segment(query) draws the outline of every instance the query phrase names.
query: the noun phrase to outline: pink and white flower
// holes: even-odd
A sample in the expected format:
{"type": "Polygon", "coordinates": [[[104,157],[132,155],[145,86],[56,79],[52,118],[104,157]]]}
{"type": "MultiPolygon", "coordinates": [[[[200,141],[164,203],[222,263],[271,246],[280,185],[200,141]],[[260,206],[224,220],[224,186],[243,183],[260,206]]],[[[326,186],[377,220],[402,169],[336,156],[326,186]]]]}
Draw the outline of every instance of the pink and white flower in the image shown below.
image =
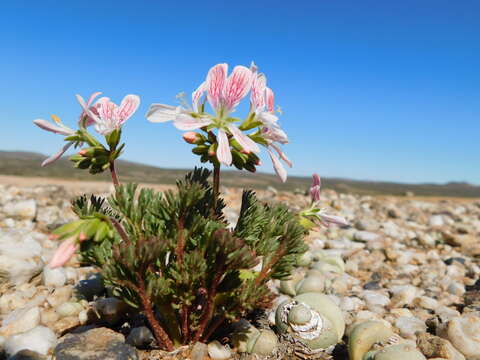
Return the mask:
{"type": "MultiPolygon", "coordinates": [[[[48,131],[65,136],[69,136],[74,135],[76,131],[64,125],[56,115],[52,115],[52,120],[56,123],[54,124],[43,119],[37,119],[32,122],[36,125],[44,130],[48,131]]],[[[43,167],[52,163],[59,159],[74,143],[73,141],[69,141],[56,153],[42,162],[41,166],[43,167]]],[[[86,127],[92,124],[94,121],[88,114],[84,109],[79,117],[78,124],[82,127],[86,127]]],[[[92,106],[94,99],[102,92],[94,92],[89,98],[88,102],[84,104],[86,108],[90,109],[90,112],[96,113],[96,111],[93,105],[92,106]]]]}
{"type": "Polygon", "coordinates": [[[234,124],[235,120],[229,117],[239,103],[248,93],[252,86],[252,71],[244,66],[236,66],[228,77],[228,64],[217,64],[210,69],[204,82],[192,93],[192,108],[188,109],[180,106],[176,107],[162,104],[152,104],[146,115],[147,119],[152,122],[161,122],[172,121],[178,129],[186,131],[207,127],[218,129],[217,141],[218,145],[216,154],[219,161],[228,166],[232,163],[229,134],[240,144],[245,152],[259,152],[260,150],[257,144],[234,124]],[[200,103],[204,94],[215,113],[214,117],[203,112],[204,102],[200,103]]]}
{"type": "Polygon", "coordinates": [[[320,200],[321,186],[321,179],[319,175],[315,173],[312,177],[312,184],[310,188],[310,195],[312,200],[312,204],[311,208],[306,210],[302,212],[303,215],[308,217],[312,219],[316,223],[323,226],[328,227],[332,224],[335,224],[341,226],[348,226],[349,224],[347,220],[341,216],[331,215],[326,212],[326,209],[319,207],[320,200]]]}
{"type": "Polygon", "coordinates": [[[140,98],[136,95],[126,95],[119,106],[111,101],[109,97],[103,97],[98,100],[92,108],[89,103],[85,103],[84,99],[80,95],[76,95],[78,101],[83,108],[84,112],[88,117],[88,125],[93,124],[96,131],[104,136],[108,135],[115,130],[120,129],[123,124],[135,113],[139,106],[140,102],[140,98]]]}
{"type": "Polygon", "coordinates": [[[250,100],[251,105],[251,109],[255,114],[256,119],[262,123],[261,130],[261,134],[267,143],[267,151],[271,159],[275,171],[282,181],[285,182],[287,178],[287,173],[280,159],[284,161],[289,167],[292,167],[292,163],[281,149],[278,144],[284,144],[288,143],[288,138],[286,134],[277,123],[278,118],[274,113],[274,94],[272,90],[267,87],[267,80],[265,75],[261,73],[257,73],[257,68],[253,63],[251,68],[254,72],[254,76],[250,100]]]}

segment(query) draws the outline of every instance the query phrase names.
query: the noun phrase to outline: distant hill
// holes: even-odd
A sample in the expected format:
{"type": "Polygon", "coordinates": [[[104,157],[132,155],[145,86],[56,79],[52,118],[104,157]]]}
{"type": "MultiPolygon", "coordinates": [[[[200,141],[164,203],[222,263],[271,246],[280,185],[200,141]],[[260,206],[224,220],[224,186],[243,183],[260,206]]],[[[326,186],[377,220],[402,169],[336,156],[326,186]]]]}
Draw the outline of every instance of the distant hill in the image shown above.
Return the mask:
{"type": "MultiPolygon", "coordinates": [[[[379,195],[403,195],[407,192],[412,192],[418,196],[480,197],[480,187],[461,182],[452,182],[445,184],[405,184],[389,182],[364,181],[335,178],[322,178],[322,182],[325,188],[330,188],[342,193],[349,193],[379,195]]],[[[47,157],[41,154],[28,152],[18,152],[0,151],[0,174],[33,177],[49,177],[84,180],[110,180],[108,172],[93,177],[86,172],[75,169],[67,158],[62,158],[53,165],[42,168],[39,164],[47,157]]],[[[272,186],[280,190],[287,190],[292,191],[298,189],[303,192],[309,187],[311,178],[291,176],[285,184],[280,183],[277,176],[263,173],[252,174],[245,172],[240,173],[235,171],[224,171],[222,175],[222,185],[236,187],[248,187],[260,189],[272,186]]],[[[173,184],[177,178],[181,177],[189,170],[159,168],[132,162],[119,160],[117,165],[120,176],[123,181],[165,184],[173,184]]]]}

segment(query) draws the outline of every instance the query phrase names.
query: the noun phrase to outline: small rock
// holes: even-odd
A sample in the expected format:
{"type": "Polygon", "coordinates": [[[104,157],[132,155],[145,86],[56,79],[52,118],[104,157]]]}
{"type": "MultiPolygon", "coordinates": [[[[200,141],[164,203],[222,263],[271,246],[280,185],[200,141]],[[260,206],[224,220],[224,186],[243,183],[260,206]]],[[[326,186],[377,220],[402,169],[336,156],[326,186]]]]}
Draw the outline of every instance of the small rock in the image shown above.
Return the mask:
{"type": "Polygon", "coordinates": [[[377,240],[380,236],[377,234],[372,232],[364,231],[356,231],[354,235],[354,240],[357,241],[366,243],[369,242],[377,240]]]}
{"type": "Polygon", "coordinates": [[[70,286],[64,286],[59,288],[55,288],[52,294],[51,294],[47,297],[47,301],[50,305],[51,306],[56,308],[58,306],[63,303],[69,301],[72,295],[72,287],[70,286]]]}
{"type": "Polygon", "coordinates": [[[434,357],[442,358],[448,360],[465,360],[465,357],[457,350],[453,346],[448,340],[426,333],[420,333],[417,338],[417,346],[422,353],[428,358],[436,358],[434,357]]]}
{"type": "Polygon", "coordinates": [[[45,266],[43,270],[42,279],[45,286],[60,287],[64,285],[67,279],[65,269],[61,268],[62,267],[53,269],[48,266],[45,266]]]}
{"type": "Polygon", "coordinates": [[[226,360],[231,358],[232,356],[231,350],[227,347],[223,345],[219,342],[219,341],[215,340],[208,344],[208,353],[211,359],[214,360],[226,360]]]}
{"type": "Polygon", "coordinates": [[[105,290],[104,283],[103,285],[103,280],[100,274],[94,274],[84,280],[79,281],[75,288],[79,296],[84,297],[86,300],[91,301],[93,300],[95,296],[100,296],[105,290]]]}
{"type": "Polygon", "coordinates": [[[65,302],[57,307],[56,310],[57,313],[61,318],[71,316],[78,315],[83,309],[82,305],[78,303],[74,302],[65,302]]]}
{"type": "Polygon", "coordinates": [[[3,325],[0,329],[0,335],[6,337],[16,334],[22,333],[30,330],[36,327],[40,322],[40,307],[34,307],[32,308],[24,308],[16,310],[7,316],[3,321],[3,325]]]}
{"type": "Polygon", "coordinates": [[[143,348],[149,345],[154,339],[153,335],[149,328],[145,326],[140,326],[142,327],[137,327],[132,329],[128,336],[126,340],[126,343],[134,346],[138,348],[143,348]]]}
{"type": "Polygon", "coordinates": [[[23,219],[30,219],[28,220],[34,219],[37,211],[37,205],[34,199],[26,200],[8,203],[4,206],[3,210],[6,215],[11,217],[23,219]]]}
{"type": "Polygon", "coordinates": [[[35,351],[29,350],[19,350],[21,351],[17,352],[14,356],[9,358],[9,360],[45,360],[48,358],[47,357],[35,351]]]}
{"type": "Polygon", "coordinates": [[[4,346],[7,353],[11,355],[15,355],[22,350],[29,350],[34,351],[42,355],[46,355],[55,345],[57,341],[55,334],[48,328],[43,326],[38,326],[26,332],[12,336],[6,340],[4,346]]]}
{"type": "Polygon", "coordinates": [[[207,355],[208,349],[206,344],[200,342],[196,342],[193,347],[190,355],[192,360],[204,360],[207,355]]]}
{"type": "Polygon", "coordinates": [[[444,221],[442,215],[434,215],[429,218],[429,225],[433,227],[440,227],[444,225],[444,221]]]}
{"type": "Polygon", "coordinates": [[[106,322],[111,325],[116,325],[126,318],[125,316],[128,309],[128,305],[121,300],[111,297],[113,298],[105,298],[97,300],[94,305],[95,308],[100,315],[102,320],[106,322]]]}
{"type": "Polygon", "coordinates": [[[76,334],[68,334],[61,338],[54,350],[55,360],[138,360],[135,348],[130,345],[125,344],[123,335],[115,332],[107,328],[97,328],[76,334]]]}
{"type": "Polygon", "coordinates": [[[395,322],[395,326],[399,329],[401,337],[416,340],[415,333],[419,331],[421,332],[425,332],[427,328],[425,323],[421,320],[417,318],[413,317],[401,316],[395,322]]]}

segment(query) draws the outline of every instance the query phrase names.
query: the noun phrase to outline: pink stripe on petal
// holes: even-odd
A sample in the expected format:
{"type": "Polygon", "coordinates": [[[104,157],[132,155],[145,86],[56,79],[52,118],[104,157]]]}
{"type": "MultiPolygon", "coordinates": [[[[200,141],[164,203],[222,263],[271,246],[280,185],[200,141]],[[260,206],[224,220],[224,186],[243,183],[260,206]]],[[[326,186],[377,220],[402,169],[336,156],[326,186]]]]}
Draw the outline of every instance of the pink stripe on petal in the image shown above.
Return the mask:
{"type": "Polygon", "coordinates": [[[193,111],[198,112],[200,112],[199,103],[200,100],[204,93],[207,89],[207,85],[206,82],[203,82],[192,94],[192,101],[193,111]]]}
{"type": "Polygon", "coordinates": [[[321,186],[321,180],[320,176],[316,173],[315,172],[312,176],[312,187],[315,186],[321,186]]]}
{"type": "Polygon", "coordinates": [[[279,160],[272,151],[268,148],[267,149],[267,150],[269,154],[272,161],[273,166],[275,171],[282,181],[283,182],[285,182],[287,178],[287,173],[285,169],[279,160]]]}
{"type": "Polygon", "coordinates": [[[228,127],[233,136],[238,142],[242,147],[242,148],[248,152],[256,152],[256,153],[260,152],[260,149],[257,144],[244,133],[233,124],[229,124],[228,127]]]}
{"type": "Polygon", "coordinates": [[[129,94],[131,95],[126,95],[123,99],[117,111],[118,121],[119,119],[119,125],[121,125],[127,121],[136,111],[138,108],[140,104],[140,97],[136,95],[133,95],[129,94]]]}
{"type": "Polygon", "coordinates": [[[185,131],[198,129],[207,125],[211,124],[212,120],[207,118],[195,118],[187,114],[178,114],[175,119],[174,122],[174,126],[178,128],[177,129],[185,131]]]}
{"type": "Polygon", "coordinates": [[[73,238],[69,238],[62,242],[54,254],[48,265],[51,268],[55,268],[60,267],[64,265],[72,258],[76,251],[78,247],[73,238]]]}
{"type": "Polygon", "coordinates": [[[273,92],[270,88],[266,87],[266,96],[267,108],[269,112],[274,112],[274,94],[273,92]]]}
{"type": "Polygon", "coordinates": [[[218,146],[216,154],[217,156],[218,161],[228,166],[230,166],[232,162],[232,157],[228,138],[224,130],[220,129],[219,128],[217,138],[218,142],[218,146]]]}
{"type": "Polygon", "coordinates": [[[61,150],[52,156],[43,161],[41,165],[43,167],[48,165],[54,162],[60,158],[70,147],[73,143],[74,142],[69,142],[63,146],[61,150]]]}
{"type": "Polygon", "coordinates": [[[151,122],[163,122],[172,121],[175,119],[179,112],[176,107],[168,105],[160,104],[152,104],[149,109],[146,115],[147,120],[151,122]]]}
{"type": "Polygon", "coordinates": [[[272,143],[270,146],[275,149],[278,154],[281,160],[282,159],[291,169],[293,165],[292,163],[286,155],[277,145],[272,143]]]}
{"type": "Polygon", "coordinates": [[[58,134],[64,135],[66,136],[71,135],[75,132],[74,131],[65,127],[58,126],[47,121],[43,119],[37,119],[33,121],[33,123],[42,129],[48,131],[58,134]]]}
{"type": "Polygon", "coordinates": [[[220,108],[228,69],[228,65],[224,63],[222,64],[218,64],[211,68],[208,72],[206,82],[207,98],[209,102],[213,109],[217,110],[220,108]]]}
{"type": "Polygon", "coordinates": [[[224,91],[223,96],[223,103],[229,111],[232,111],[246,95],[250,91],[252,83],[252,74],[251,70],[243,66],[236,66],[231,74],[228,78],[226,82],[224,91]]]}
{"type": "Polygon", "coordinates": [[[264,74],[257,74],[253,79],[251,91],[251,95],[250,99],[256,112],[262,111],[265,107],[265,97],[266,85],[267,81],[264,74]]]}
{"type": "Polygon", "coordinates": [[[92,104],[94,99],[98,96],[102,94],[102,92],[96,92],[92,94],[86,104],[87,107],[89,108],[92,104]]]}

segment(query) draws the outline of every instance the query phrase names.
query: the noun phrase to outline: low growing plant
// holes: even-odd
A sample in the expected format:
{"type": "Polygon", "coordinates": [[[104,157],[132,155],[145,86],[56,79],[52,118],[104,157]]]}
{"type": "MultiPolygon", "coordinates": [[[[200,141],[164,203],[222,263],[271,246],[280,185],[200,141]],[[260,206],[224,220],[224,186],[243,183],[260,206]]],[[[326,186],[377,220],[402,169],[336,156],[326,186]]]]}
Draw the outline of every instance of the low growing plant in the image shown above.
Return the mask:
{"type": "Polygon", "coordinates": [[[73,201],[73,209],[79,219],[54,230],[54,235],[63,241],[50,263],[51,267],[63,266],[77,251],[82,262],[96,266],[115,296],[143,312],[160,347],[171,352],[177,345],[208,340],[221,324],[238,318],[255,309],[268,308],[274,296],[266,284],[272,279],[288,279],[299,257],[308,249],[302,239],[315,224],[346,223],[342,218],[329,216],[317,207],[320,191],[320,180],[314,177],[311,207],[298,214],[293,213],[284,205],[271,206],[260,202],[252,191],[243,191],[240,215],[234,228],[230,227],[223,214],[225,203],[219,191],[221,164],[255,172],[258,163],[259,144],[267,149],[277,173],[284,182],[287,174],[279,159],[292,165],[278,145],[289,142],[274,112],[273,93],[266,85],[266,77],[258,72],[254,64],[249,68],[237,66],[227,78],[227,64],[219,64],[210,69],[206,79],[192,95],[192,106],[151,105],[146,118],[153,122],[173,121],[176,127],[186,131],[184,139],[195,146],[192,151],[203,162],[212,164],[213,171],[197,167],[183,179],[177,181],[176,190],[158,192],[131,184],[121,185],[115,169],[115,161],[123,150],[124,144],[120,145],[122,125],[139,107],[139,96],[127,95],[119,106],[104,97],[94,102],[99,93],[92,94],[88,102],[77,96],[82,108],[77,130],[70,129],[53,116],[56,125],[40,119],[34,123],[46,130],[64,135],[67,143],[61,151],[45,161],[44,166],[61,157],[70,145],[82,149],[70,158],[78,169],[87,169],[93,174],[109,170],[116,189],[109,198],[85,195],[73,201]],[[244,120],[230,116],[236,107],[250,91],[250,110],[244,120]],[[105,140],[105,145],[87,131],[91,124],[105,140]],[[207,100],[214,112],[213,116],[205,111],[207,100]]]}

